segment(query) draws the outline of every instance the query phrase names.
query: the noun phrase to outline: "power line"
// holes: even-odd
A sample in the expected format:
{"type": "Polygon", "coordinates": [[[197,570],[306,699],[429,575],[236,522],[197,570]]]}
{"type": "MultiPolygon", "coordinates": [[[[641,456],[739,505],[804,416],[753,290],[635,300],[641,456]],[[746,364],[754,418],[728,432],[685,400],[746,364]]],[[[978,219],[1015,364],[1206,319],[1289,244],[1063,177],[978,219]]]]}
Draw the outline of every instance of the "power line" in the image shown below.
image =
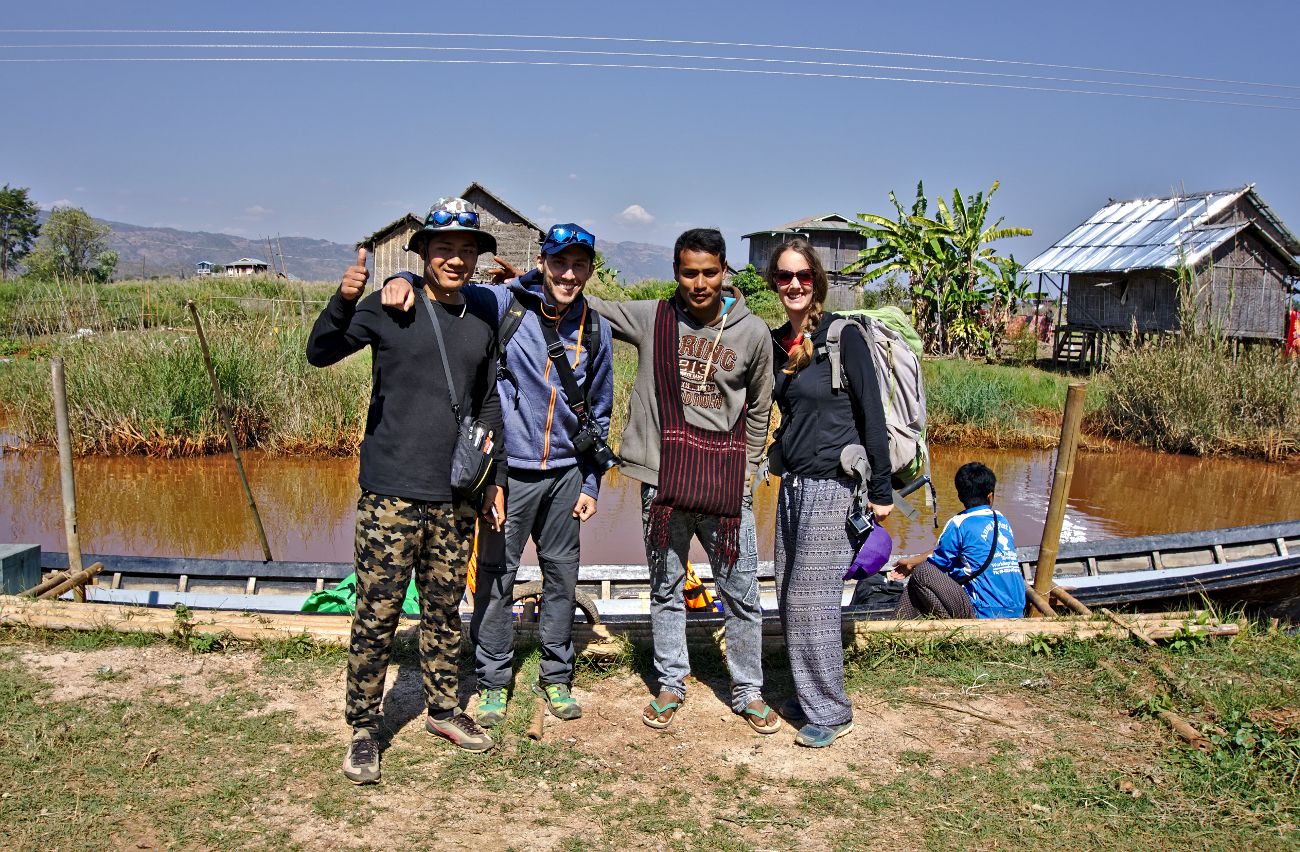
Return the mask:
{"type": "Polygon", "coordinates": [[[9,44],[0,45],[0,49],[88,49],[211,50],[220,49],[243,50],[350,50],[373,51],[423,51],[598,56],[778,64],[970,76],[1146,89],[1294,101],[1300,101],[1300,95],[1293,95],[1159,84],[1044,75],[1031,75],[991,71],[979,71],[918,66],[838,62],[799,59],[627,51],[604,51],[546,48],[510,48],[404,45],[217,43],[143,43],[75,44],[63,43],[35,45],[9,44]]]}
{"type": "Polygon", "coordinates": [[[1081,65],[1037,62],[1025,60],[826,46],[654,38],[578,35],[498,33],[366,31],[215,29],[48,28],[0,28],[0,32],[43,34],[59,33],[96,34],[157,34],[362,36],[429,38],[471,38],[608,42],[745,48],[793,51],[809,51],[1010,65],[1135,76],[1143,76],[1238,85],[1300,89],[1300,84],[1275,83],[1215,77],[1081,65]]]}
{"type": "Polygon", "coordinates": [[[0,58],[0,63],[266,63],[421,64],[556,67],[634,70],[659,70],[704,73],[720,73],[907,83],[1066,94],[1075,94],[1208,105],[1229,106],[1300,112],[1300,107],[1273,104],[1110,91],[986,82],[918,78],[884,75],[864,75],[811,72],[628,63],[607,63],[519,60],[396,58],[303,57],[61,57],[57,58],[0,58]]]}

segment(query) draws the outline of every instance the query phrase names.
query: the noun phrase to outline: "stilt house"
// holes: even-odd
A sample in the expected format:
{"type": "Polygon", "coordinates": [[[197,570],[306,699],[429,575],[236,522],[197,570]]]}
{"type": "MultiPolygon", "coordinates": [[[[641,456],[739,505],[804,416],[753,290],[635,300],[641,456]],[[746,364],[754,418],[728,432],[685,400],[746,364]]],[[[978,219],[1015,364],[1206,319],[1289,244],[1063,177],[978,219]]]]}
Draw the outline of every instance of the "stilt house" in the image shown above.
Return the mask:
{"type": "MultiPolygon", "coordinates": [[[[539,226],[479,183],[473,182],[459,195],[474,206],[480,217],[480,227],[496,236],[498,247],[497,254],[524,272],[533,265],[542,239],[545,233],[539,226]]],[[[365,247],[373,259],[372,284],[377,287],[389,277],[403,271],[423,274],[423,264],[419,256],[405,250],[411,236],[422,227],[427,209],[418,213],[409,213],[395,220],[357,243],[358,248],[365,247]]],[[[485,255],[479,258],[478,270],[484,270],[495,265],[492,256],[485,255]]]]}
{"type": "Polygon", "coordinates": [[[1108,341],[1114,335],[1170,333],[1188,327],[1213,328],[1229,339],[1258,342],[1284,340],[1290,297],[1300,286],[1300,241],[1257,194],[1252,184],[1241,188],[1161,198],[1112,201],[1024,267],[1025,275],[1039,274],[1040,293],[1045,285],[1056,287],[1064,297],[1065,317],[1058,317],[1054,343],[1054,359],[1069,363],[1099,365],[1104,362],[1108,341]]]}
{"type": "Polygon", "coordinates": [[[843,275],[842,270],[858,259],[859,252],[866,247],[867,238],[853,227],[850,219],[839,214],[830,213],[800,219],[772,229],[745,234],[742,238],[750,241],[749,262],[761,272],[765,270],[773,251],[785,241],[795,236],[802,236],[812,244],[828,274],[830,287],[826,306],[832,310],[856,307],[860,293],[860,275],[843,275]]]}

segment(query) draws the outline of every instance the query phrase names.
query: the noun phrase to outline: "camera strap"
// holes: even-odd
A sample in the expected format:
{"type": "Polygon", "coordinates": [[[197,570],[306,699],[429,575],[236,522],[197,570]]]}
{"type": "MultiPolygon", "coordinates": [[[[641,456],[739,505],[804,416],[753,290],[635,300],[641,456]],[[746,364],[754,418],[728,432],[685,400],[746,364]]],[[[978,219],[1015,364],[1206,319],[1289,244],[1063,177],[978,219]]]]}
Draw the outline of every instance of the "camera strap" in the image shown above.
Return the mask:
{"type": "Polygon", "coordinates": [[[990,567],[997,550],[999,526],[999,514],[989,506],[992,512],[993,522],[993,534],[989,554],[980,568],[968,576],[956,579],[958,585],[965,586],[981,575],[990,567]]]}
{"type": "MultiPolygon", "coordinates": [[[[580,422],[589,416],[589,409],[587,395],[579,386],[567,358],[567,351],[559,336],[557,326],[538,318],[542,333],[547,345],[547,353],[556,371],[567,405],[578,418],[580,422]]],[[[589,354],[588,367],[588,379],[593,368],[589,354]]]]}
{"type": "Polygon", "coordinates": [[[461,419],[461,406],[456,393],[455,386],[446,353],[446,347],[441,329],[430,300],[427,297],[422,286],[415,288],[419,298],[423,303],[433,328],[442,364],[444,368],[448,393],[452,411],[458,427],[461,419]]]}

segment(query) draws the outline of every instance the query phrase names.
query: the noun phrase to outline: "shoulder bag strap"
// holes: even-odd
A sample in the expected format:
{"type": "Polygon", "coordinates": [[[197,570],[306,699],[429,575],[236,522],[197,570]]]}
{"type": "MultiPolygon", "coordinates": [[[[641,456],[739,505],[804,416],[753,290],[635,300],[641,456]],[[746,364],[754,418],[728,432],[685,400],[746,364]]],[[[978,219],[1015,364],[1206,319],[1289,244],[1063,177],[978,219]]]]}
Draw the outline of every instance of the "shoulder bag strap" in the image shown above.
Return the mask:
{"type": "Polygon", "coordinates": [[[579,388],[567,358],[567,352],[555,326],[544,322],[539,322],[547,347],[547,353],[555,368],[568,406],[580,420],[587,416],[588,408],[586,394],[579,388]]]}
{"type": "Polygon", "coordinates": [[[423,303],[433,328],[446,378],[448,393],[452,411],[458,425],[461,419],[460,407],[447,357],[445,344],[441,329],[430,300],[429,300],[421,287],[418,291],[420,299],[423,303]]]}
{"type": "Polygon", "coordinates": [[[971,574],[965,577],[955,580],[960,585],[965,586],[985,572],[990,566],[997,549],[998,542],[999,522],[999,517],[997,511],[992,509],[993,525],[993,534],[989,554],[980,568],[971,574]]]}

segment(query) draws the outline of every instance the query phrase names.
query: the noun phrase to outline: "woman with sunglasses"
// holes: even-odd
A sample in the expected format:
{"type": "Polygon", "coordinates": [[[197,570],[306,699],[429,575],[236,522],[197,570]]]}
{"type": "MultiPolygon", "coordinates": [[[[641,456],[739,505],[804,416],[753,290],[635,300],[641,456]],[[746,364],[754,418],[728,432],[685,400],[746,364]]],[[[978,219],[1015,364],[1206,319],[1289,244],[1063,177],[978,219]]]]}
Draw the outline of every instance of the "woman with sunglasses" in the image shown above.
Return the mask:
{"type": "Polygon", "coordinates": [[[775,564],[779,608],[797,696],[785,702],[781,714],[794,724],[802,724],[795,742],[810,747],[825,747],[852,730],[852,707],[844,686],[841,608],[845,572],[862,541],[846,523],[856,483],[840,470],[841,449],[857,443],[865,448],[871,469],[867,503],[879,522],[892,511],[891,470],[884,416],[871,354],[861,334],[845,333],[841,341],[846,389],[832,390],[830,363],[825,356],[826,334],[834,315],[824,312],[828,291],[827,274],[811,243],[797,236],[778,247],[769,261],[765,276],[785,310],[789,322],[773,331],[775,383],[773,397],[781,412],[781,422],[771,454],[773,470],[782,474],[777,510],[775,564]]]}

